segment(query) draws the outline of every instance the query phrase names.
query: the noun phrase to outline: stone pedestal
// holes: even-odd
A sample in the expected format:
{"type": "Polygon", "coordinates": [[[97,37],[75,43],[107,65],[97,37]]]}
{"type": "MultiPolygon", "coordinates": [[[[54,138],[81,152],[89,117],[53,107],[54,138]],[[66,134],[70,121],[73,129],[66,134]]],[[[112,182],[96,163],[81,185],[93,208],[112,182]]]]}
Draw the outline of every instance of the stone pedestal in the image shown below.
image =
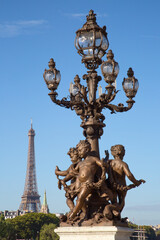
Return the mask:
{"type": "Polygon", "coordinates": [[[133,232],[133,230],[129,228],[112,226],[94,226],[88,227],[60,227],[54,230],[60,236],[60,240],[129,240],[129,238],[133,232]]]}

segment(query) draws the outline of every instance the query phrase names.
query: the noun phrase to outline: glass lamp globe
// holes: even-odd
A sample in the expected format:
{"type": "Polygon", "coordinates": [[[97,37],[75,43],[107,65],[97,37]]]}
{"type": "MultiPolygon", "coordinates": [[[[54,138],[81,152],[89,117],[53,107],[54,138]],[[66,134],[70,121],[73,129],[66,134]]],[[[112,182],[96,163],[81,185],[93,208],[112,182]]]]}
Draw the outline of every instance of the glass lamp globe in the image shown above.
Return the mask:
{"type": "Polygon", "coordinates": [[[46,69],[43,76],[49,90],[53,90],[53,91],[57,89],[58,86],[61,79],[61,76],[60,71],[55,68],[55,63],[53,59],[51,57],[49,64],[48,63],[49,68],[47,71],[46,69]]]}
{"type": "Polygon", "coordinates": [[[109,82],[113,83],[114,82],[119,72],[119,67],[118,63],[114,60],[114,55],[112,51],[113,50],[109,50],[107,54],[107,61],[104,61],[101,66],[101,70],[105,80],[108,84],[109,82]]]}
{"type": "Polygon", "coordinates": [[[132,69],[133,68],[129,68],[128,73],[127,71],[128,78],[124,78],[122,85],[126,95],[129,99],[130,98],[136,97],[135,96],[137,92],[139,87],[139,83],[137,79],[133,76],[134,74],[134,73],[132,69]]]}
{"type": "Polygon", "coordinates": [[[79,90],[78,86],[77,86],[71,82],[69,91],[72,96],[76,96],[79,92],[79,90]]]}
{"type": "Polygon", "coordinates": [[[73,85],[72,91],[72,95],[75,96],[79,93],[79,88],[75,85],[73,85]]]}
{"type": "Polygon", "coordinates": [[[83,27],[76,32],[76,34],[75,45],[78,51],[78,52],[82,57],[82,62],[85,63],[88,69],[92,68],[98,68],[102,61],[101,60],[109,46],[108,37],[107,39],[106,27],[101,28],[97,25],[96,20],[96,14],[94,14],[93,10],[90,10],[89,14],[87,17],[87,21],[83,26],[83,27]]]}

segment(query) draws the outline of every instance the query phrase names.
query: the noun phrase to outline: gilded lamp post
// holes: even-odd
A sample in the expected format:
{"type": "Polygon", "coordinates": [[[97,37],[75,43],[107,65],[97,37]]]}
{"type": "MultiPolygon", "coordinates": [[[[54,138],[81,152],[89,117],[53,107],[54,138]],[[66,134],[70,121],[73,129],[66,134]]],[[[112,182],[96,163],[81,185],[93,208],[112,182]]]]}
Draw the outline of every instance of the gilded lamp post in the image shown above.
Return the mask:
{"type": "MultiPolygon", "coordinates": [[[[59,178],[59,188],[62,185],[72,201],[69,206],[71,211],[67,217],[68,221],[76,222],[76,218],[83,212],[83,215],[87,216],[87,211],[83,211],[82,206],[86,204],[86,209],[90,209],[87,219],[92,219],[96,215],[98,211],[104,214],[107,220],[110,219],[109,215],[103,213],[108,206],[113,205],[115,206],[120,221],[120,213],[122,209],[122,203],[118,204],[118,200],[113,200],[110,195],[110,201],[106,200],[105,204],[100,204],[103,205],[101,212],[98,205],[94,211],[90,200],[93,196],[97,197],[94,192],[102,187],[106,181],[106,173],[111,179],[112,171],[109,165],[108,152],[105,160],[100,160],[99,151],[99,139],[103,134],[105,116],[101,113],[103,109],[109,109],[112,113],[129,111],[135,102],[133,99],[137,93],[138,87],[138,81],[134,76],[133,68],[129,68],[127,73],[128,77],[123,79],[123,89],[128,99],[125,106],[121,102],[117,105],[111,104],[118,92],[115,87],[115,82],[119,72],[119,64],[114,59],[114,55],[112,50],[108,50],[109,46],[109,43],[105,26],[101,28],[96,21],[96,14],[90,9],[85,25],[76,32],[75,45],[78,53],[82,58],[82,62],[87,69],[87,73],[84,74],[82,78],[86,81],[86,85],[82,86],[80,77],[77,74],[74,79],[74,83],[71,83],[69,90],[70,96],[68,101],[65,97],[60,100],[58,98],[57,89],[61,78],[60,71],[56,69],[54,60],[51,57],[49,64],[49,69],[45,71],[43,76],[49,90],[50,90],[49,95],[53,102],[58,105],[75,111],[82,121],[81,126],[83,129],[83,134],[89,147],[86,147],[84,142],[82,141],[74,149],[70,149],[69,153],[72,163],[72,176],[68,176],[66,172],[60,171],[57,166],[56,173],[57,176],[66,176],[63,182],[59,178]],[[77,176],[82,169],[86,175],[84,168],[93,160],[96,161],[94,169],[95,173],[91,180],[79,180],[77,176]],[[96,71],[100,66],[103,77],[106,84],[105,91],[103,94],[100,85],[99,88],[99,96],[97,99],[97,89],[102,77],[98,75],[96,71]],[[80,182],[79,185],[74,188],[72,182],[68,187],[65,182],[70,180],[75,183],[80,182]],[[82,154],[81,149],[83,147],[90,150],[85,150],[87,154],[82,154]],[[106,61],[102,61],[102,57],[106,54],[108,59],[106,61]],[[89,188],[92,190],[85,190],[85,185],[90,183],[89,188]],[[72,159],[77,155],[77,163],[72,159]],[[82,199],[82,187],[84,194],[84,199],[82,199]],[[75,205],[74,199],[77,199],[77,204],[75,205]],[[73,175],[73,168],[76,173],[73,175]],[[74,198],[70,196],[74,194],[74,198]]],[[[139,180],[129,179],[137,186],[142,182],[135,182],[139,180]]],[[[114,191],[112,186],[106,185],[109,190],[114,191]]],[[[115,217],[113,211],[112,213],[112,221],[115,217]]],[[[98,201],[102,202],[102,196],[98,201]]],[[[119,186],[117,185],[113,179],[114,185],[119,186]]]]}

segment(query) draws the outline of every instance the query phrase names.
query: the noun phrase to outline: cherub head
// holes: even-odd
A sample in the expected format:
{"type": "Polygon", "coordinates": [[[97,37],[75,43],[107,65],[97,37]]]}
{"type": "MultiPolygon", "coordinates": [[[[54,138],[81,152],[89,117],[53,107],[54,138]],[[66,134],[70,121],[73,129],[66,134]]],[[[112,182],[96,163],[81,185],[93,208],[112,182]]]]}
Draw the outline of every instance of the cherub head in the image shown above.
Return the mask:
{"type": "Polygon", "coordinates": [[[88,152],[92,151],[91,150],[91,146],[89,142],[87,141],[89,140],[82,140],[77,144],[76,148],[78,149],[78,153],[81,158],[85,158],[87,156],[88,152]]]}
{"type": "Polygon", "coordinates": [[[72,163],[77,163],[80,159],[79,155],[78,154],[78,150],[75,148],[70,148],[67,154],[70,156],[72,163]]]}
{"type": "Polygon", "coordinates": [[[118,156],[118,158],[119,156],[122,161],[125,154],[125,149],[123,145],[115,145],[111,147],[111,154],[112,154],[114,158],[118,156]]]}

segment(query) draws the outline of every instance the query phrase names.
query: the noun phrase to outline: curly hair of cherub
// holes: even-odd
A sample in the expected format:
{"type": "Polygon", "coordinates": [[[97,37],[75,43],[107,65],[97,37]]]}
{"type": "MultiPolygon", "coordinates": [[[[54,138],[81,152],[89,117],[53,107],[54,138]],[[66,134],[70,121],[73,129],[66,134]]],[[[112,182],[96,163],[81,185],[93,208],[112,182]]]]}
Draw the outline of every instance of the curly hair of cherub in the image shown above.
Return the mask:
{"type": "Polygon", "coordinates": [[[75,147],[71,148],[70,148],[67,154],[71,157],[73,154],[76,155],[78,155],[78,151],[77,148],[73,148],[75,147]]]}
{"type": "Polygon", "coordinates": [[[124,157],[125,153],[125,149],[123,145],[118,144],[111,147],[111,152],[114,157],[117,155],[122,159],[124,157]]]}
{"type": "Polygon", "coordinates": [[[81,140],[76,146],[77,150],[79,147],[84,147],[85,148],[89,150],[87,151],[91,151],[91,145],[88,140],[81,140]]]}

